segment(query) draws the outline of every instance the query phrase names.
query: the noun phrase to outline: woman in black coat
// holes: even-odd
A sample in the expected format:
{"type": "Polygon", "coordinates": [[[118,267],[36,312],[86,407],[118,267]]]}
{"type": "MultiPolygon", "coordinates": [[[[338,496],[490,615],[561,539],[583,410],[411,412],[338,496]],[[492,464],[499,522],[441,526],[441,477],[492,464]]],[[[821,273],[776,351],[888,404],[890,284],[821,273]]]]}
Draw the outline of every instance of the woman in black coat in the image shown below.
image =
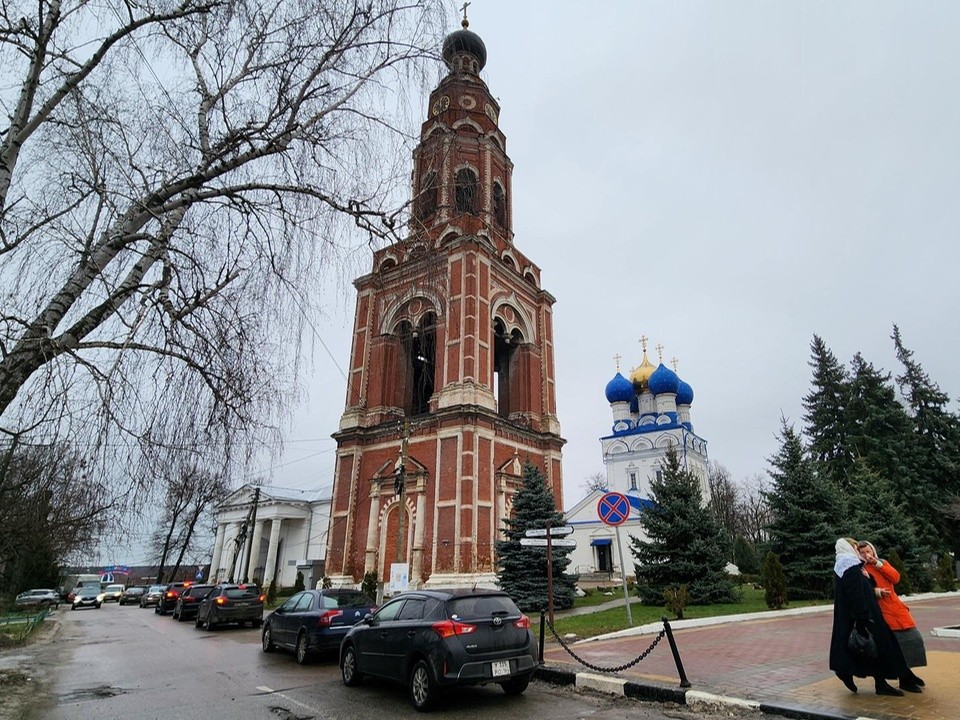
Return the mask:
{"type": "Polygon", "coordinates": [[[868,576],[865,571],[854,541],[841,538],[836,543],[836,561],[834,569],[835,599],[829,666],[852,692],[858,692],[852,677],[873,677],[877,695],[903,696],[903,691],[922,692],[921,688],[911,681],[911,672],[905,661],[895,637],[884,621],[868,576]],[[869,630],[877,646],[877,658],[853,655],[848,648],[850,633],[855,627],[860,631],[869,630]],[[900,690],[887,683],[888,678],[900,678],[900,690]]]}

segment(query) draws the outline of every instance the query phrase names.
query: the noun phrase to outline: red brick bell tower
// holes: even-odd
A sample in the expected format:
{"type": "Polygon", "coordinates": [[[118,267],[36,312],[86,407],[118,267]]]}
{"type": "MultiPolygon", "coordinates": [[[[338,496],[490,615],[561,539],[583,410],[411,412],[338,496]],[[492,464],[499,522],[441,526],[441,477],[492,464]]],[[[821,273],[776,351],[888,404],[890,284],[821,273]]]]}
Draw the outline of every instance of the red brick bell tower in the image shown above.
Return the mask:
{"type": "Polygon", "coordinates": [[[465,27],[445,38],[442,55],[449,71],[431,94],[420,142],[413,154],[413,212],[408,238],[374,254],[372,272],[354,281],[358,292],[346,404],[336,438],[338,446],[325,569],[335,584],[355,584],[371,569],[388,581],[391,563],[408,562],[411,587],[494,583],[496,569],[495,544],[521,481],[521,465],[528,459],[542,470],[562,508],[561,439],[556,410],[552,318],[553,297],[540,287],[540,270],[513,245],[511,164],[498,123],[500,107],[479,75],[486,59],[485,45],[465,27]]]}

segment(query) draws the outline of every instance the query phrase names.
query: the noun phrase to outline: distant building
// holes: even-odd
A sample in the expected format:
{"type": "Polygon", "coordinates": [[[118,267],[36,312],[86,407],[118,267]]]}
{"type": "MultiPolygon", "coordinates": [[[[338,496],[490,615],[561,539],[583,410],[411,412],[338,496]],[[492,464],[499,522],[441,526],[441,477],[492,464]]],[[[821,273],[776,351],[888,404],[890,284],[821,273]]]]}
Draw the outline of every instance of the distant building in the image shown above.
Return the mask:
{"type": "Polygon", "coordinates": [[[306,587],[313,587],[322,579],[330,501],[329,488],[310,491],[246,484],[231,493],[216,509],[217,529],[209,575],[204,580],[208,582],[253,580],[257,578],[265,589],[275,577],[279,588],[295,585],[297,571],[303,572],[306,587]]]}
{"type": "MultiPolygon", "coordinates": [[[[682,466],[700,479],[704,501],[709,500],[707,442],[694,432],[690,411],[693,400],[693,388],[662,362],[656,368],[649,362],[644,338],[641,364],[633,369],[628,380],[619,371],[619,360],[616,374],[605,387],[605,395],[612,412],[611,433],[600,438],[608,490],[627,495],[631,508],[631,518],[619,526],[620,548],[628,577],[634,574],[629,535],[646,538],[639,521],[639,513],[651,505],[650,482],[660,474],[668,448],[673,447],[679,456],[682,466]]],[[[567,523],[575,527],[576,549],[571,552],[570,572],[579,572],[585,579],[595,575],[597,579],[620,577],[620,555],[616,544],[617,530],[601,521],[597,505],[605,491],[595,489],[566,513],[567,523]]]]}

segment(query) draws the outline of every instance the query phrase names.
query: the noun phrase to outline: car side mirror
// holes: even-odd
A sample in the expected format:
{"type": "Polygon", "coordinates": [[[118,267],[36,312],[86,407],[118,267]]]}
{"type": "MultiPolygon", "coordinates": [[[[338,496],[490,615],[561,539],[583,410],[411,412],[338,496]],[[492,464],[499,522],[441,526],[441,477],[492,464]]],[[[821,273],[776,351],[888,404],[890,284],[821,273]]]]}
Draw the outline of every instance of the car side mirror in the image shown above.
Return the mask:
{"type": "Polygon", "coordinates": [[[365,625],[374,625],[374,617],[372,613],[366,613],[362,621],[365,625]]]}

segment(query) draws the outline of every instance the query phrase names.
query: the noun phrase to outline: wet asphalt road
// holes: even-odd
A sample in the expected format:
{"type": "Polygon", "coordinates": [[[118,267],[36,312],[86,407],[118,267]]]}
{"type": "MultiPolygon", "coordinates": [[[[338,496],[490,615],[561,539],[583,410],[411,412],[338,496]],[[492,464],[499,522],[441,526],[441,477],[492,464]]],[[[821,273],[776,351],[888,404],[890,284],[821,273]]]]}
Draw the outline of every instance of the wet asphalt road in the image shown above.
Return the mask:
{"type": "MultiPolygon", "coordinates": [[[[195,628],[192,621],[181,623],[135,606],[109,604],[98,610],[60,611],[61,628],[52,641],[39,650],[35,662],[43,666],[51,689],[34,718],[41,720],[138,720],[178,718],[184,720],[296,720],[335,718],[343,720],[426,716],[416,713],[408,703],[404,687],[368,679],[358,689],[342,686],[335,657],[323,657],[311,665],[299,666],[288,652],[262,653],[259,629],[227,627],[208,632],[195,628]]],[[[429,717],[456,717],[463,720],[509,717],[513,720],[560,720],[576,718],[660,720],[664,718],[708,718],[682,707],[640,702],[534,682],[520,698],[507,697],[497,686],[462,688],[447,693],[429,717]]]]}

